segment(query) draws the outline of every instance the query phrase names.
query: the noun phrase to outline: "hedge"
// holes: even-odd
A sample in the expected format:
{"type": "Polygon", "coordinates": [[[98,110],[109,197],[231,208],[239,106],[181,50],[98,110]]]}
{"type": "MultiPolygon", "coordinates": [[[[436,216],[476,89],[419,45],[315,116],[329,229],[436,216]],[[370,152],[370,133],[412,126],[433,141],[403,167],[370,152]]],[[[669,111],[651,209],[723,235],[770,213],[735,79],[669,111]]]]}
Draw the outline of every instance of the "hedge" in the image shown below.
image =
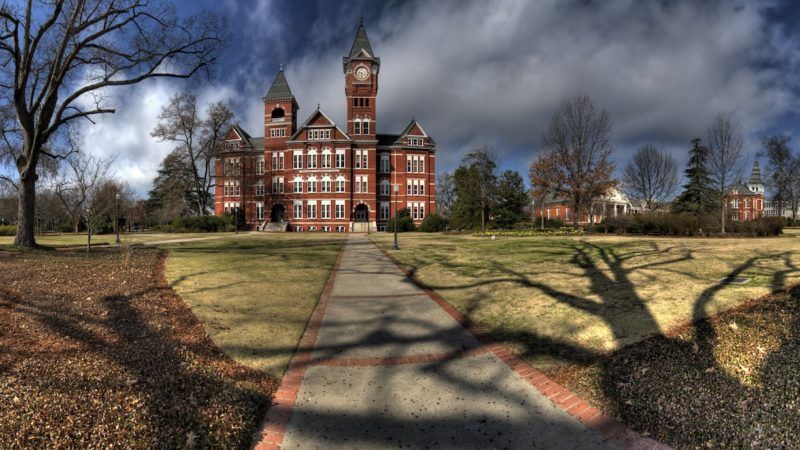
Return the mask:
{"type": "Polygon", "coordinates": [[[16,226],[14,225],[0,225],[0,236],[12,236],[16,235],[16,226]]]}
{"type": "MultiPolygon", "coordinates": [[[[645,214],[630,215],[607,218],[593,228],[595,232],[640,234],[649,235],[702,236],[719,234],[721,230],[718,215],[705,215],[699,216],[688,214],[653,214],[643,213],[645,214]]],[[[774,217],[762,217],[754,220],[741,222],[729,221],[726,225],[726,230],[729,234],[748,236],[773,236],[782,234],[783,228],[786,224],[785,219],[774,217]]]]}

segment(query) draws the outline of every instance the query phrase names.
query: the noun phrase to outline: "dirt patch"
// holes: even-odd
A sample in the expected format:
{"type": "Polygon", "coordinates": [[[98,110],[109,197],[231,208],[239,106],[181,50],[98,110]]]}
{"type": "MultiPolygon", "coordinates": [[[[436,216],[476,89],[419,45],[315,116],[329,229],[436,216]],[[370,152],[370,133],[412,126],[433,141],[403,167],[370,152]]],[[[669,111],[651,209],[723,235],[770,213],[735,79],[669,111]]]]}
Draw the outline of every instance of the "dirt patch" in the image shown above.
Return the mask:
{"type": "Polygon", "coordinates": [[[657,336],[627,347],[588,365],[569,365],[549,370],[549,374],[558,382],[593,401],[596,405],[638,431],[678,448],[800,448],[800,373],[797,369],[800,365],[800,285],[766,296],[744,306],[692,325],[686,325],[671,331],[667,336],[657,336]]]}
{"type": "Polygon", "coordinates": [[[0,259],[0,448],[104,448],[120,445],[131,448],[222,447],[247,447],[278,383],[275,378],[233,362],[213,345],[202,325],[176,293],[167,285],[163,275],[164,254],[156,250],[136,250],[124,268],[124,260],[115,249],[102,249],[89,256],[79,251],[21,253],[0,259]]]}

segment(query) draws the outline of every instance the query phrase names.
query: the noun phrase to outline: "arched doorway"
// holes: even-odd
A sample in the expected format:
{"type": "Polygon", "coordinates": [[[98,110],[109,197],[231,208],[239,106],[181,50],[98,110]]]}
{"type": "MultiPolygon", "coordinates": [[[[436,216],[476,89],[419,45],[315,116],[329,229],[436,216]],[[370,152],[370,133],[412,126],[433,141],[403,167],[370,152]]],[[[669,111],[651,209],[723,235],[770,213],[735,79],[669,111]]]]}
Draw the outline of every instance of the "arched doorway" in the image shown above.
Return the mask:
{"type": "Polygon", "coordinates": [[[271,211],[271,222],[283,222],[285,217],[285,207],[281,204],[273,204],[271,211]]]}
{"type": "Polygon", "coordinates": [[[360,223],[369,221],[369,210],[367,205],[363,204],[358,204],[355,209],[354,221],[360,223]]]}

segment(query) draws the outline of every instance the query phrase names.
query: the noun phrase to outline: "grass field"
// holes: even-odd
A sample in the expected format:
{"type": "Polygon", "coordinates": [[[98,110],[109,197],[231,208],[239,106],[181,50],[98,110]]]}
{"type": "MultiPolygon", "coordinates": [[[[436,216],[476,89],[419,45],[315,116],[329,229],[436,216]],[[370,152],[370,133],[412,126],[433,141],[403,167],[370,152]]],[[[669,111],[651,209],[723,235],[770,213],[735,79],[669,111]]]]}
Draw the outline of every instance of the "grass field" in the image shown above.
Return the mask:
{"type": "Polygon", "coordinates": [[[324,286],[344,240],[344,236],[325,234],[251,234],[215,240],[202,240],[165,244],[160,247],[170,250],[166,270],[167,280],[187,303],[204,324],[213,341],[224,351],[237,361],[257,369],[281,376],[296,346],[324,286]]]}
{"type": "MultiPolygon", "coordinates": [[[[665,331],[676,325],[728,309],[748,299],[764,295],[800,280],[800,239],[792,235],[778,238],[746,239],[646,238],[641,237],[595,236],[568,238],[500,238],[496,240],[467,236],[415,233],[400,235],[400,251],[390,251],[400,262],[457,308],[482,325],[496,337],[515,346],[520,354],[542,368],[559,359],[586,359],[640,340],[644,337],[665,331]],[[720,279],[729,276],[748,278],[747,284],[721,284],[720,279]]],[[[379,234],[372,238],[384,248],[391,249],[391,236],[379,234]]]]}
{"type": "MultiPolygon", "coordinates": [[[[135,233],[124,233],[120,235],[123,242],[140,243],[148,243],[160,241],[183,239],[197,239],[201,238],[205,239],[216,238],[224,236],[231,236],[235,233],[160,233],[139,232],[135,233]]],[[[85,233],[76,234],[68,233],[63,234],[55,234],[37,235],[36,240],[39,245],[56,247],[85,245],[87,241],[87,237],[85,233]]],[[[115,235],[111,234],[92,235],[92,245],[111,244],[115,242],[115,235]]],[[[0,236],[0,245],[11,245],[14,240],[14,236],[0,236]]]]}

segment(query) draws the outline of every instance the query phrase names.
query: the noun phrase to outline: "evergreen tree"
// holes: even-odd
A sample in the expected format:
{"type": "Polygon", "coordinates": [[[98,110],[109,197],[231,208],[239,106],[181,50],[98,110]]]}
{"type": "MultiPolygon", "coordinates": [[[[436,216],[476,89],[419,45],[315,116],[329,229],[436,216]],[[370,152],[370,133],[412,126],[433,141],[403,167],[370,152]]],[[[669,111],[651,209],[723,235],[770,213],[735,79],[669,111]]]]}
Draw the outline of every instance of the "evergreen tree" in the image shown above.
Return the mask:
{"type": "Polygon", "coordinates": [[[688,181],[683,187],[683,191],[672,204],[672,211],[677,213],[685,212],[695,214],[703,214],[708,213],[714,210],[716,206],[716,196],[714,192],[710,187],[711,181],[708,170],[707,165],[709,150],[700,144],[700,139],[696,139],[692,141],[694,146],[690,152],[691,156],[685,174],[688,181]]]}
{"type": "Polygon", "coordinates": [[[152,217],[159,223],[168,223],[179,217],[199,213],[192,207],[197,204],[193,186],[193,179],[191,170],[181,151],[175,150],[165,157],[161,164],[154,182],[153,189],[149,192],[148,209],[153,212],[152,217]]]}
{"type": "Polygon", "coordinates": [[[493,211],[493,220],[495,225],[500,228],[511,228],[516,224],[526,219],[524,211],[525,206],[529,204],[529,195],[525,190],[523,180],[521,176],[518,172],[511,170],[507,170],[501,175],[496,192],[496,205],[493,211]]]}
{"type": "Polygon", "coordinates": [[[461,166],[454,172],[455,200],[453,207],[451,222],[456,229],[484,229],[491,210],[494,205],[497,183],[497,178],[495,174],[496,164],[492,157],[490,149],[484,147],[473,151],[464,158],[461,166]]]}

